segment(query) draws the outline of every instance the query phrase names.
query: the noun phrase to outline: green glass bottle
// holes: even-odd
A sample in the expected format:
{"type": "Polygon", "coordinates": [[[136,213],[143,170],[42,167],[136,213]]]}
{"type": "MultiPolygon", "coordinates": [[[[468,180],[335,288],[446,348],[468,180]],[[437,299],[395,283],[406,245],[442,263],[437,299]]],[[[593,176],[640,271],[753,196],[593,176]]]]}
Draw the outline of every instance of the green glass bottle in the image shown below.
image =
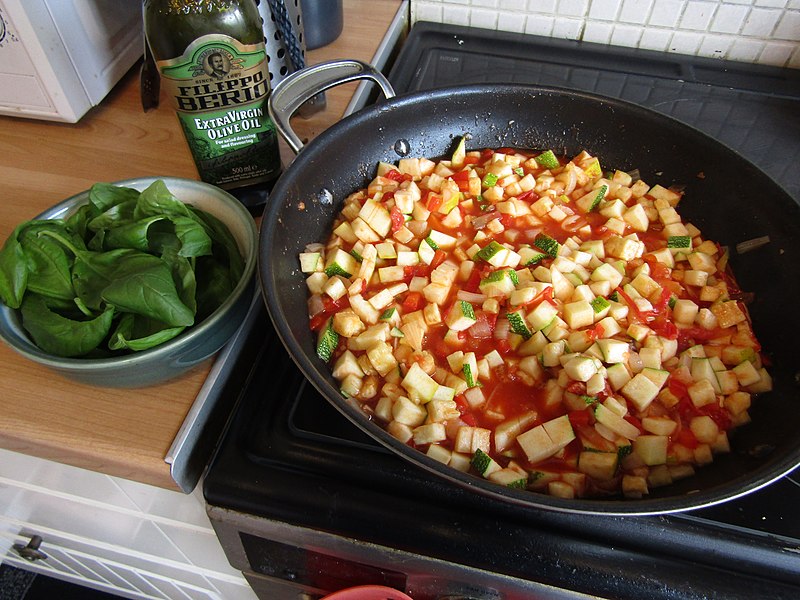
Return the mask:
{"type": "Polygon", "coordinates": [[[251,206],[263,203],[274,180],[280,175],[281,167],[277,135],[266,106],[270,88],[262,22],[255,0],[144,0],[144,24],[147,40],[160,72],[162,87],[171,98],[201,179],[231,192],[245,204],[251,206]]]}

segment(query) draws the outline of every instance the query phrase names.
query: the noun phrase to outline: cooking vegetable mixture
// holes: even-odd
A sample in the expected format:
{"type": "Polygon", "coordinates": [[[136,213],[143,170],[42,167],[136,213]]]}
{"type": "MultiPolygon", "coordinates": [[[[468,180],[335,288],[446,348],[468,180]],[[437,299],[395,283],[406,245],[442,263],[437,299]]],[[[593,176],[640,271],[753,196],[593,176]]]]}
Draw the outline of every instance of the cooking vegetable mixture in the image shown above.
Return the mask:
{"type": "Polygon", "coordinates": [[[318,335],[317,355],[330,362],[343,394],[358,400],[364,411],[397,439],[456,469],[474,472],[498,484],[569,498],[621,494],[638,498],[713,461],[714,454],[729,451],[729,431],[747,422],[752,395],[772,387],[736,283],[727,270],[727,252],[676,213],[682,191],[649,184],[626,172],[603,173],[599,159],[584,151],[571,159],[546,151],[529,152],[511,149],[465,150],[463,138],[450,160],[401,159],[396,166],[381,163],[370,186],[347,197],[326,244],[310,244],[299,257],[308,287],[310,326],[318,335]]]}

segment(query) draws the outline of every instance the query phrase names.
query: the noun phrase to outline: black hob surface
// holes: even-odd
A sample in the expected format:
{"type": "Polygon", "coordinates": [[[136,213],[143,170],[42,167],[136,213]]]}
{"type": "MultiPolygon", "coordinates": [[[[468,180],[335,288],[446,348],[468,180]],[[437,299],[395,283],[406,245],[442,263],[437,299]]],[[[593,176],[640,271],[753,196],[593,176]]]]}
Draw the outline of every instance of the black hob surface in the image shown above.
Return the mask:
{"type": "MultiPolygon", "coordinates": [[[[389,453],[336,411],[305,380],[281,345],[265,314],[249,335],[242,361],[253,361],[247,381],[233,383],[227,393],[239,395],[239,405],[204,480],[206,502],[241,513],[280,521],[530,581],[604,597],[627,598],[800,598],[800,471],[735,501],[678,515],[646,517],[580,516],[515,506],[458,487],[389,453]]],[[[516,82],[565,87],[625,99],[681,119],[738,150],[774,178],[800,203],[800,178],[796,173],[800,150],[800,75],[793,71],[731,64],[688,57],[448,26],[420,23],[414,26],[389,78],[399,92],[470,83],[516,82]]]]}

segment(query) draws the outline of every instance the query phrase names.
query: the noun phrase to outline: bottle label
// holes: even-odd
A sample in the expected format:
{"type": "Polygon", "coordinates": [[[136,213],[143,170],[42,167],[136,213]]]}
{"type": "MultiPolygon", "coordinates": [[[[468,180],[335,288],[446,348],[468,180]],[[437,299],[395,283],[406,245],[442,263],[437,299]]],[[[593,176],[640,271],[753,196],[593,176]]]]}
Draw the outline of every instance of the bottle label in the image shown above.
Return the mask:
{"type": "Polygon", "coordinates": [[[158,62],[163,87],[172,98],[177,114],[201,177],[204,181],[223,187],[231,187],[274,179],[280,172],[280,159],[276,132],[267,110],[267,101],[270,89],[264,44],[245,45],[227,35],[211,34],[196,39],[180,57],[158,62]]]}

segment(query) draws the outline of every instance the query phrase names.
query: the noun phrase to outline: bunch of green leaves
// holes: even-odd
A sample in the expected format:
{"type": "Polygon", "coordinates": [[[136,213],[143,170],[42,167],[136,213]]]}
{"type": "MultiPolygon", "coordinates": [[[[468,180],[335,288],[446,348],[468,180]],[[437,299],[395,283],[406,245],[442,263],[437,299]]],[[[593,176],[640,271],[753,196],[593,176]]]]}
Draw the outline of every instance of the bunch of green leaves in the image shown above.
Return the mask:
{"type": "Polygon", "coordinates": [[[37,346],[46,352],[65,357],[105,357],[147,349],[167,341],[212,313],[231,293],[244,272],[244,263],[235,240],[225,225],[210,214],[182,202],[171,193],[163,181],[157,180],[144,191],[102,183],[92,186],[88,202],[64,220],[34,220],[19,224],[0,251],[0,300],[9,307],[20,310],[23,326],[37,346]]]}

